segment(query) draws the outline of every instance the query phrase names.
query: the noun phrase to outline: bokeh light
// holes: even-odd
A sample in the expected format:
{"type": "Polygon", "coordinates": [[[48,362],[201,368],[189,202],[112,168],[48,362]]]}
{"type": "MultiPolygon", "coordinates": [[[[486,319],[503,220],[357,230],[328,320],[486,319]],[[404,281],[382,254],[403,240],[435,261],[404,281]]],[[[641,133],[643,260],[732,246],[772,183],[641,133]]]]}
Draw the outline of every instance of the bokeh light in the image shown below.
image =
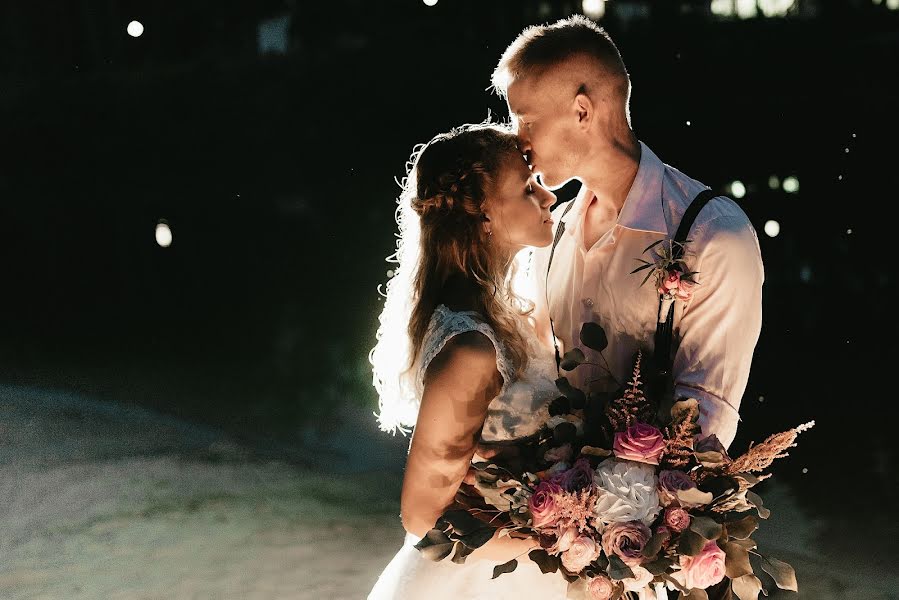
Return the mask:
{"type": "Polygon", "coordinates": [[[769,237],[773,238],[779,235],[780,231],[780,225],[776,220],[770,220],[765,223],[764,227],[764,231],[769,237]]]}
{"type": "Polygon", "coordinates": [[[791,176],[783,179],[783,190],[788,193],[795,193],[799,191],[799,181],[795,176],[791,176]]]}
{"type": "Polygon", "coordinates": [[[771,175],[768,180],[768,185],[770,189],[774,190],[780,188],[780,179],[775,175],[771,175]]]}
{"type": "Polygon", "coordinates": [[[144,28],[143,24],[135,20],[130,22],[127,26],[127,33],[131,36],[135,38],[139,37],[144,33],[144,28]]]}
{"type": "Polygon", "coordinates": [[[436,5],[438,1],[439,0],[423,0],[423,3],[427,6],[432,7],[436,5]]]}
{"type": "Polygon", "coordinates": [[[744,184],[741,181],[737,180],[730,184],[730,191],[732,196],[737,199],[740,199],[744,197],[746,193],[746,189],[744,184]]]}
{"type": "Polygon", "coordinates": [[[168,223],[162,220],[157,223],[155,231],[155,238],[157,243],[160,247],[167,248],[172,244],[173,239],[173,235],[168,223]]]}
{"type": "Polygon", "coordinates": [[[605,12],[605,0],[583,0],[582,5],[583,13],[593,19],[598,19],[604,16],[605,12]]]}

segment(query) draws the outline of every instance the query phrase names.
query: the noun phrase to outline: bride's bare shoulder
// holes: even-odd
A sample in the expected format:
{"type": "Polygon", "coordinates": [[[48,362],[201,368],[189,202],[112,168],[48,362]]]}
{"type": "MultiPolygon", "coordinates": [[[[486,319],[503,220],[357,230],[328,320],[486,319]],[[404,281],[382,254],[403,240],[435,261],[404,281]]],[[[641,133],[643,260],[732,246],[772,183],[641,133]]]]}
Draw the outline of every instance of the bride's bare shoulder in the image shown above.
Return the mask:
{"type": "Polygon", "coordinates": [[[454,336],[449,340],[440,352],[430,363],[425,373],[424,382],[426,387],[443,384],[457,385],[469,382],[476,385],[493,385],[497,379],[501,379],[497,367],[496,351],[492,342],[486,335],[478,331],[468,331],[454,336]]]}

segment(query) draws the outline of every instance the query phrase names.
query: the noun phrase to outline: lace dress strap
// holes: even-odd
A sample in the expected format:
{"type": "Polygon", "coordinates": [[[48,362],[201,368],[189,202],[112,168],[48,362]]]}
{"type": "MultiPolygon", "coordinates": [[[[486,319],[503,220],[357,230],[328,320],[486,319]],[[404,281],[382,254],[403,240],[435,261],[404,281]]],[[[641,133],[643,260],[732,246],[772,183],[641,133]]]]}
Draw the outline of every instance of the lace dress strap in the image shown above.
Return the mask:
{"type": "Polygon", "coordinates": [[[417,383],[419,391],[423,390],[424,376],[429,365],[451,339],[457,335],[472,331],[477,331],[485,335],[492,343],[496,352],[497,368],[503,379],[502,388],[499,395],[503,393],[514,377],[515,371],[504,345],[498,338],[492,327],[484,321],[480,314],[475,311],[454,311],[442,304],[437,306],[433,314],[423,343],[417,375],[417,383]]]}

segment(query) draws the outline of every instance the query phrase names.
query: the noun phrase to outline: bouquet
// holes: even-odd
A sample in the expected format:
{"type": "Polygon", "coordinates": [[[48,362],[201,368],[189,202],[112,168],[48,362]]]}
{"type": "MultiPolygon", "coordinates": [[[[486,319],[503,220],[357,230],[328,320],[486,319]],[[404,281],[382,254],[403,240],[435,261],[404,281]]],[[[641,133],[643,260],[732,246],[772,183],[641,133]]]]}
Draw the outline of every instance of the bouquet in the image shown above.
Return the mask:
{"type": "MultiPolygon", "coordinates": [[[[569,583],[569,598],[614,600],[632,592],[643,598],[667,598],[668,591],[677,591],[684,600],[708,599],[705,589],[723,584],[741,600],[756,600],[763,586],[755,568],[761,567],[781,589],[798,590],[794,571],[787,563],[757,553],[752,534],[770,513],[752,487],[769,476],[764,471],[793,445],[798,434],[813,426],[814,421],[769,437],[733,459],[714,435],[699,438],[699,403],[690,397],[664,403],[646,391],[642,375],[644,354],[637,354],[631,380],[614,394],[587,393],[572,386],[565,376],[556,381],[560,396],[550,405],[550,418],[537,435],[510,461],[500,457],[473,463],[475,484],[462,484],[453,503],[416,547],[431,559],[463,563],[468,555],[496,535],[536,539],[540,546],[527,554],[543,573],[559,572],[569,583]]],[[[584,323],[580,343],[600,352],[606,347],[605,335],[599,324],[584,323]]],[[[577,348],[565,354],[561,368],[570,371],[585,363],[584,352],[577,348]]],[[[517,569],[518,558],[494,567],[494,578],[517,569]]]]}

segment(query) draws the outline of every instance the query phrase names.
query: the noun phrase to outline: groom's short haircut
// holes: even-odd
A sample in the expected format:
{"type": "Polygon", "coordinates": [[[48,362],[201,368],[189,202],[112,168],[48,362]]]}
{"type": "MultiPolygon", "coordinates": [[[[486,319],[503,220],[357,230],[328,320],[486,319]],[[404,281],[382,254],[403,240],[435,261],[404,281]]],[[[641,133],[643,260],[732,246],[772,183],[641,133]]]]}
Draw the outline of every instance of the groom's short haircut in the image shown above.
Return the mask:
{"type": "Polygon", "coordinates": [[[619,90],[627,100],[630,85],[629,77],[617,47],[604,29],[585,16],[574,15],[550,25],[539,25],[526,28],[506,49],[492,75],[492,86],[500,96],[505,97],[509,86],[514,81],[524,76],[535,75],[576,55],[586,56],[594,60],[608,78],[612,79],[613,87],[619,90]]]}

